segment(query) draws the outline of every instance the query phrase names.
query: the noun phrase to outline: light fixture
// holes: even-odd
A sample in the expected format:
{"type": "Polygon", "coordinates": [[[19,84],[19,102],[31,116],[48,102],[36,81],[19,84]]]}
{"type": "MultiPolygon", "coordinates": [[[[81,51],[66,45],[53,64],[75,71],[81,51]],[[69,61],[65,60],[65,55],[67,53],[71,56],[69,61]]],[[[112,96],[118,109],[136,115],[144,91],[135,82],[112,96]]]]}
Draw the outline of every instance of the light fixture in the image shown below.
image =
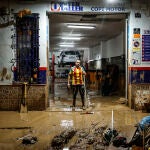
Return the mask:
{"type": "Polygon", "coordinates": [[[61,44],[58,46],[63,47],[74,47],[73,43],[72,45],[70,44],[61,44]]]}
{"type": "Polygon", "coordinates": [[[82,38],[78,37],[62,37],[62,39],[67,40],[80,40],[82,38]]]}
{"type": "Polygon", "coordinates": [[[92,59],[92,60],[88,60],[88,62],[87,63],[95,61],[92,59]]]}
{"type": "Polygon", "coordinates": [[[117,2],[117,0],[107,0],[108,3],[112,3],[117,2]]]}
{"type": "Polygon", "coordinates": [[[94,29],[95,27],[96,26],[83,25],[72,25],[68,24],[67,27],[70,28],[74,28],[87,29],[94,29]]]}

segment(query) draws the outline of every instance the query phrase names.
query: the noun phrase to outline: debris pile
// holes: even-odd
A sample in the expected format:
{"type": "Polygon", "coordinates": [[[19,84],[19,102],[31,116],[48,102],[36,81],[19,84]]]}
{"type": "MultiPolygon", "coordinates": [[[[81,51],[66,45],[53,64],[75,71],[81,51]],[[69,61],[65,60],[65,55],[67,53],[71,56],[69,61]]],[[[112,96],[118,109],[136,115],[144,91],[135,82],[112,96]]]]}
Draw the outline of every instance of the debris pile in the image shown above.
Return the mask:
{"type": "Polygon", "coordinates": [[[24,145],[35,144],[37,141],[38,143],[38,141],[37,137],[31,135],[31,134],[27,134],[29,135],[26,135],[22,137],[17,138],[17,141],[20,141],[21,139],[21,143],[24,145]]]}
{"type": "Polygon", "coordinates": [[[84,128],[76,130],[77,129],[67,129],[60,134],[55,136],[52,140],[51,145],[52,146],[47,149],[49,150],[53,149],[54,150],[60,150],[66,147],[70,150],[84,150],[88,149],[97,150],[104,150],[111,146],[117,147],[118,148],[125,149],[134,146],[143,147],[146,149],[144,150],[149,150],[150,146],[150,116],[147,116],[142,119],[140,123],[136,126],[136,130],[131,140],[128,143],[126,137],[122,136],[122,134],[115,129],[112,129],[106,126],[101,126],[97,125],[100,123],[90,124],[92,125],[88,128],[84,128]]]}
{"type": "Polygon", "coordinates": [[[52,139],[51,146],[54,150],[56,149],[57,150],[62,149],[64,145],[68,143],[71,138],[75,135],[76,131],[77,130],[75,130],[71,128],[71,129],[66,130],[62,132],[58,135],[57,135],[52,139]]]}
{"type": "Polygon", "coordinates": [[[23,144],[27,145],[30,144],[34,144],[38,141],[37,137],[31,137],[33,136],[29,137],[31,136],[23,138],[22,143],[23,144]]]}

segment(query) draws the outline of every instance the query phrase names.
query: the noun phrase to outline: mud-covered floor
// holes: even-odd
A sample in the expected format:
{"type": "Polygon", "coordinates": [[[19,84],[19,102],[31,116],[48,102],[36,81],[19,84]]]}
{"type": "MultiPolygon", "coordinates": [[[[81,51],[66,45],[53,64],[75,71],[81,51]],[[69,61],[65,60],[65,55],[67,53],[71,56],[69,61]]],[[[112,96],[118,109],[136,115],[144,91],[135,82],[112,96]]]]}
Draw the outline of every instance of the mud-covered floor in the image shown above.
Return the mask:
{"type": "MultiPolygon", "coordinates": [[[[91,129],[93,124],[100,126],[105,126],[116,129],[122,135],[126,137],[129,142],[135,131],[134,125],[138,123],[143,117],[149,115],[148,113],[144,113],[140,111],[135,111],[126,106],[126,104],[121,104],[119,100],[120,98],[116,96],[110,97],[103,97],[99,97],[91,98],[91,106],[84,111],[78,107],[75,111],[72,111],[70,107],[72,101],[65,101],[64,99],[63,105],[53,105],[45,111],[30,111],[27,113],[21,113],[9,111],[0,111],[0,150],[46,150],[50,146],[52,138],[56,135],[58,135],[63,131],[67,129],[72,128],[79,130],[84,129],[91,129]],[[38,140],[35,144],[23,145],[21,140],[17,139],[26,135],[36,136],[38,140]],[[86,113],[90,111],[92,113],[86,113]]],[[[114,147],[110,146],[105,149],[113,150],[118,149],[114,147]]],[[[69,145],[73,144],[73,140],[71,141],[63,147],[69,147],[69,145]]],[[[81,100],[77,101],[77,105],[80,106],[80,101],[81,100]]],[[[92,150],[92,147],[87,148],[92,150]]]]}

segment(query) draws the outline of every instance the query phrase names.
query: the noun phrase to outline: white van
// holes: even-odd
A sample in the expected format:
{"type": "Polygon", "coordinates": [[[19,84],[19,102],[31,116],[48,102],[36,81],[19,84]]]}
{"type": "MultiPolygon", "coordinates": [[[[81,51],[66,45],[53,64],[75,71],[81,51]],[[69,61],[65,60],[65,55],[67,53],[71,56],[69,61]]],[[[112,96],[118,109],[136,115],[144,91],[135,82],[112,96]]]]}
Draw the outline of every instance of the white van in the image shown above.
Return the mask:
{"type": "Polygon", "coordinates": [[[58,57],[58,66],[61,67],[59,66],[70,65],[74,65],[76,60],[79,59],[80,59],[80,55],[79,51],[69,50],[71,51],[62,51],[58,57]]]}

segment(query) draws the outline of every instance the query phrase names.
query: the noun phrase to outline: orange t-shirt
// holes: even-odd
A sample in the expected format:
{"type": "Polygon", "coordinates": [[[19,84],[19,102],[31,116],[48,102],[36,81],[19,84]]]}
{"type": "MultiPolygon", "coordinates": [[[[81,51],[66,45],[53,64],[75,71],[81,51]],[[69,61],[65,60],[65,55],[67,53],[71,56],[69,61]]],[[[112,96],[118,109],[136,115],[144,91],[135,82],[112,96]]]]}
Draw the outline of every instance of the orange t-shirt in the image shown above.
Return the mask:
{"type": "Polygon", "coordinates": [[[83,68],[82,67],[78,67],[78,69],[75,65],[74,67],[71,67],[69,74],[70,76],[71,74],[72,84],[73,85],[83,85],[84,84],[83,79],[83,72],[85,72],[83,68]]]}

